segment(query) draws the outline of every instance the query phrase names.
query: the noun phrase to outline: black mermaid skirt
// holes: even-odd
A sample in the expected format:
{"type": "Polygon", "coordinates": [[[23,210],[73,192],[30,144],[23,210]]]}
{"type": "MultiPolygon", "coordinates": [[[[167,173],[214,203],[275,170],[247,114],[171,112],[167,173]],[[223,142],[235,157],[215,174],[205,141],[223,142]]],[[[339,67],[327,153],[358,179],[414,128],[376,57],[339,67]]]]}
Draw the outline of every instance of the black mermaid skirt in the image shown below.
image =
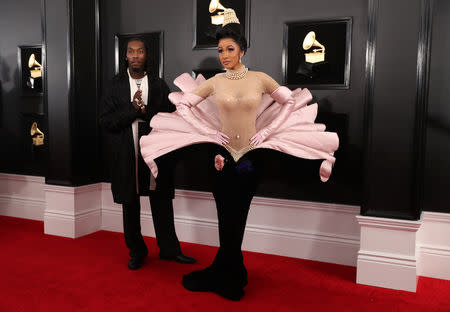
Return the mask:
{"type": "Polygon", "coordinates": [[[215,154],[220,154],[225,158],[224,167],[220,170],[215,169],[213,193],[215,199],[217,211],[220,245],[212,265],[202,270],[189,273],[183,277],[183,284],[186,289],[194,291],[207,291],[214,292],[230,300],[240,300],[244,294],[244,288],[247,283],[247,272],[244,262],[241,248],[248,214],[251,202],[257,187],[262,167],[262,163],[259,159],[257,151],[249,151],[236,162],[225,148],[220,147],[211,155],[214,160],[215,154]]]}

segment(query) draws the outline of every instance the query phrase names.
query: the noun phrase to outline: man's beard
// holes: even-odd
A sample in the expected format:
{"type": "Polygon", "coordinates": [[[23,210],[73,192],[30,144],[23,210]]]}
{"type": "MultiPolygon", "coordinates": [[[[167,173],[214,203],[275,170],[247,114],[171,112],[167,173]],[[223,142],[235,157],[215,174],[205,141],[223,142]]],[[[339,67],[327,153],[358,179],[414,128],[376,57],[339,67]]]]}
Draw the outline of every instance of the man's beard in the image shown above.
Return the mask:
{"type": "Polygon", "coordinates": [[[142,73],[144,72],[144,68],[142,67],[136,67],[130,66],[130,69],[132,72],[137,74],[142,73]]]}

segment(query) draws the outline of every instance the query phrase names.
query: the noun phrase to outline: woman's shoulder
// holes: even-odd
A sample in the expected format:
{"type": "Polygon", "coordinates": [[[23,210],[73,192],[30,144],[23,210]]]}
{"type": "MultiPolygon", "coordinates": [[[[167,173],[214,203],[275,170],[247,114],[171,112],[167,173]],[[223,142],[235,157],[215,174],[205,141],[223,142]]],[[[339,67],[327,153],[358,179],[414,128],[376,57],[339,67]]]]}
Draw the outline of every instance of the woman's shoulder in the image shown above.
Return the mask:
{"type": "Polygon", "coordinates": [[[265,93],[270,93],[278,87],[279,87],[279,85],[272,77],[265,73],[260,71],[249,71],[262,85],[265,91],[265,93]]]}
{"type": "Polygon", "coordinates": [[[225,72],[220,72],[216,74],[209,79],[214,79],[212,80],[217,81],[221,79],[225,78],[225,72]]]}
{"type": "Polygon", "coordinates": [[[199,84],[198,85],[193,92],[195,94],[204,98],[205,98],[211,95],[215,89],[216,77],[214,76],[210,78],[206,80],[205,80],[199,84]]]}
{"type": "Polygon", "coordinates": [[[215,76],[213,76],[209,78],[200,83],[199,87],[202,86],[204,87],[209,86],[213,86],[216,82],[217,81],[217,77],[215,76]]]}
{"type": "Polygon", "coordinates": [[[264,72],[260,71],[250,71],[249,69],[249,73],[256,78],[262,81],[274,80],[269,76],[269,75],[264,72]]]}
{"type": "Polygon", "coordinates": [[[227,80],[224,72],[220,73],[218,73],[211,77],[202,83],[208,85],[213,86],[227,80]]]}
{"type": "Polygon", "coordinates": [[[249,69],[249,73],[251,73],[256,76],[262,79],[272,79],[269,75],[264,72],[260,71],[250,71],[249,69]]]}

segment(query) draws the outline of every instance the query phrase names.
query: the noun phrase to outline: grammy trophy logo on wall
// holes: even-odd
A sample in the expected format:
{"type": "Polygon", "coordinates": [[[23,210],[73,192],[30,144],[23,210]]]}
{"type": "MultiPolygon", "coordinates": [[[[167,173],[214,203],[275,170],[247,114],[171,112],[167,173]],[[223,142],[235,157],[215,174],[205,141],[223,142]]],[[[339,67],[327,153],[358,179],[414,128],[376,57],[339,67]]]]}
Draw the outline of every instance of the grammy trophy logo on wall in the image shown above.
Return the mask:
{"type": "Polygon", "coordinates": [[[35,86],[34,81],[35,79],[42,78],[42,65],[38,62],[36,61],[36,57],[34,53],[32,53],[29,58],[28,62],[28,66],[30,69],[30,75],[28,79],[27,84],[33,90],[35,86]]]}
{"type": "Polygon", "coordinates": [[[193,49],[215,49],[217,45],[217,42],[215,38],[217,31],[221,28],[223,24],[231,21],[225,21],[227,18],[227,12],[231,10],[235,12],[249,43],[250,43],[249,34],[249,20],[250,0],[194,0],[194,32],[193,49]]]}
{"type": "Polygon", "coordinates": [[[43,75],[44,75],[42,63],[42,45],[24,45],[18,47],[18,65],[21,83],[21,87],[22,95],[29,96],[43,96],[43,75]]]}
{"type": "Polygon", "coordinates": [[[28,62],[28,66],[30,69],[30,76],[33,78],[38,78],[42,77],[42,65],[38,62],[36,61],[36,57],[34,53],[32,53],[29,58],[28,62]]]}
{"type": "Polygon", "coordinates": [[[303,41],[303,42],[302,46],[304,50],[308,50],[312,47],[319,47],[319,49],[313,49],[312,52],[304,53],[305,57],[305,62],[314,64],[315,63],[324,62],[325,60],[325,47],[316,40],[316,35],[314,31],[310,31],[306,36],[303,41]]]}
{"type": "Polygon", "coordinates": [[[32,144],[35,146],[39,146],[44,145],[44,133],[39,129],[36,121],[34,122],[33,122],[30,130],[30,134],[32,138],[32,144]]]}
{"type": "Polygon", "coordinates": [[[211,0],[209,6],[209,12],[212,13],[218,13],[215,15],[211,16],[211,23],[215,25],[222,25],[224,21],[224,11],[228,8],[223,7],[223,5],[218,1],[220,0],[211,0]]]}
{"type": "Polygon", "coordinates": [[[284,84],[294,88],[299,87],[313,89],[348,89],[350,85],[350,66],[351,44],[351,34],[352,20],[350,16],[344,18],[313,21],[309,21],[289,22],[285,24],[284,31],[283,64],[284,84]]]}

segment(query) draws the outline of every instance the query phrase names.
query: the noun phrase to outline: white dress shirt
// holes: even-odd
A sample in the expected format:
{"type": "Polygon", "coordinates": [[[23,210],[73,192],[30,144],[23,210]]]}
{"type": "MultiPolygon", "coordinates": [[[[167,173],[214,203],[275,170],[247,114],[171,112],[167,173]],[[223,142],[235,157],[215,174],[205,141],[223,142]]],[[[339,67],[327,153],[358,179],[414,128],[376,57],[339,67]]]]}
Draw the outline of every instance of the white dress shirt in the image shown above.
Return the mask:
{"type": "MultiPolygon", "coordinates": [[[[139,79],[132,78],[130,74],[129,69],[127,69],[129,77],[130,89],[130,101],[132,102],[135,93],[140,89],[142,92],[142,97],[143,105],[147,106],[148,102],[148,78],[146,74],[141,80],[140,88],[138,88],[139,79]]],[[[138,175],[138,150],[139,146],[138,129],[138,122],[146,122],[138,117],[132,124],[132,129],[134,144],[136,169],[136,189],[137,193],[139,192],[138,175]]],[[[151,177],[150,178],[150,189],[154,191],[156,184],[155,179],[150,172],[151,177]]]]}

